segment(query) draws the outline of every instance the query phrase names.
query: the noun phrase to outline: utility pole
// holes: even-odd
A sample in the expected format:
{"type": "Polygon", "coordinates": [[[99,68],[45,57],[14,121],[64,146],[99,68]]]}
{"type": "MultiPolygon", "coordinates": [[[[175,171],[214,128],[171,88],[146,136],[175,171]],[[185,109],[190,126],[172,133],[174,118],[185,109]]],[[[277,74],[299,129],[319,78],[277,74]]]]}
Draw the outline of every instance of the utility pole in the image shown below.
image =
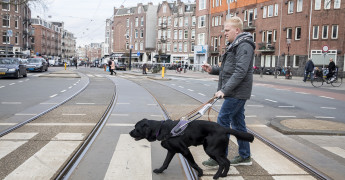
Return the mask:
{"type": "Polygon", "coordinates": [[[129,72],[131,69],[131,64],[132,50],[132,23],[131,21],[131,25],[130,38],[130,51],[129,55],[130,53],[129,58],[129,72]]]}

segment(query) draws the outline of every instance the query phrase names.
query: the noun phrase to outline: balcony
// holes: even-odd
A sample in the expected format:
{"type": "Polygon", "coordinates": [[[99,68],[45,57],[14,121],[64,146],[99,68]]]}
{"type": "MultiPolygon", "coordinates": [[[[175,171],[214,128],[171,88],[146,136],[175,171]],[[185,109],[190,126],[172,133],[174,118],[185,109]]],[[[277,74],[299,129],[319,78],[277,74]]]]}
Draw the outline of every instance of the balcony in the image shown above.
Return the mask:
{"type": "Polygon", "coordinates": [[[258,43],[258,51],[263,52],[275,52],[275,43],[258,43]]]}
{"type": "Polygon", "coordinates": [[[252,31],[256,29],[255,22],[256,21],[246,21],[248,22],[244,22],[243,25],[243,30],[246,31],[252,31]]]}

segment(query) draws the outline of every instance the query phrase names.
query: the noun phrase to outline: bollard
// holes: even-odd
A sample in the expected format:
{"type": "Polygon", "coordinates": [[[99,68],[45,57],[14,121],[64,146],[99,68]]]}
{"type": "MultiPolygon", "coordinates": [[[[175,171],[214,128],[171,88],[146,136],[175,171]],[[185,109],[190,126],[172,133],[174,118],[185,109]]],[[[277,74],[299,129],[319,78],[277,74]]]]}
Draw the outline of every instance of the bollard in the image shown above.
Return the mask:
{"type": "Polygon", "coordinates": [[[162,78],[164,78],[165,67],[162,67],[162,78]]]}
{"type": "Polygon", "coordinates": [[[65,61],[65,71],[66,69],[67,63],[65,61]]]}
{"type": "Polygon", "coordinates": [[[106,65],[104,63],[104,71],[106,71],[106,65]]]}

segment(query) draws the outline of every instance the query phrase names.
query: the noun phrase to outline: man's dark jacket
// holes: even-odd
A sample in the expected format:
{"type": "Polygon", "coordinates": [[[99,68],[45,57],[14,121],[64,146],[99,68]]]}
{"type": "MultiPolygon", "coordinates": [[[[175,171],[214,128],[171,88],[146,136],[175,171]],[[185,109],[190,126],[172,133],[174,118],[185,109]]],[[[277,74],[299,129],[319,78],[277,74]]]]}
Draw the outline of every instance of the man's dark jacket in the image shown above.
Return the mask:
{"type": "Polygon", "coordinates": [[[312,72],[314,69],[314,62],[313,64],[312,60],[308,60],[305,67],[305,71],[310,72],[312,72]]]}
{"type": "Polygon", "coordinates": [[[230,97],[240,99],[250,99],[252,89],[253,79],[253,63],[255,44],[254,45],[252,34],[245,32],[238,35],[234,41],[228,46],[227,51],[222,55],[221,60],[222,62],[221,67],[217,67],[213,66],[210,74],[219,75],[218,90],[220,90],[224,93],[225,97],[230,97]]]}

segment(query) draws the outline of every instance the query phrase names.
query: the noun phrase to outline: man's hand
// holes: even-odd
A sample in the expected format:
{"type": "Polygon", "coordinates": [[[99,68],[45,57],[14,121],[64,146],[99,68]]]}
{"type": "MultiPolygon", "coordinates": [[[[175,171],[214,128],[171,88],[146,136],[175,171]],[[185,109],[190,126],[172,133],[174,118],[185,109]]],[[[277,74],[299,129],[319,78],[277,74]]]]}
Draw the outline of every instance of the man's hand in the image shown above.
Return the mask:
{"type": "Polygon", "coordinates": [[[224,93],[220,90],[217,92],[216,92],[214,96],[221,98],[224,98],[224,93]]]}
{"type": "Polygon", "coordinates": [[[206,63],[205,64],[201,66],[203,70],[209,73],[210,71],[211,73],[212,67],[209,65],[211,64],[206,63]]]}

